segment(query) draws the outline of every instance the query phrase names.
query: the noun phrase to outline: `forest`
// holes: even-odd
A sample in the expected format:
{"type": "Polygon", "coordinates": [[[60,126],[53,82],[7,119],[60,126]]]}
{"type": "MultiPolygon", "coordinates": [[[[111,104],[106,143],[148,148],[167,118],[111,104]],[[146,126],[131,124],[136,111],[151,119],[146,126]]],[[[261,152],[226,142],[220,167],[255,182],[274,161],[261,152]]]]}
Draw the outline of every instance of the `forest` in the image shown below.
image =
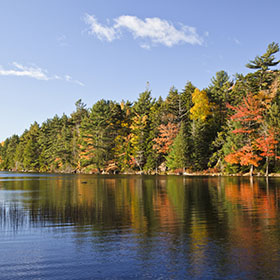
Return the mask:
{"type": "Polygon", "coordinates": [[[14,134],[0,144],[0,169],[14,171],[79,173],[172,174],[250,174],[267,175],[271,173],[280,173],[280,71],[276,69],[279,62],[275,56],[279,51],[279,45],[274,42],[269,44],[264,54],[257,56],[245,66],[251,69],[248,75],[237,74],[232,78],[224,71],[217,72],[208,87],[201,90],[195,87],[191,82],[187,82],[183,90],[179,90],[172,86],[166,98],[153,98],[148,83],[145,91],[134,102],[126,101],[119,102],[101,99],[89,108],[80,99],[75,103],[76,109],[69,115],[55,116],[45,121],[40,125],[35,122],[19,136],[14,134]]]}

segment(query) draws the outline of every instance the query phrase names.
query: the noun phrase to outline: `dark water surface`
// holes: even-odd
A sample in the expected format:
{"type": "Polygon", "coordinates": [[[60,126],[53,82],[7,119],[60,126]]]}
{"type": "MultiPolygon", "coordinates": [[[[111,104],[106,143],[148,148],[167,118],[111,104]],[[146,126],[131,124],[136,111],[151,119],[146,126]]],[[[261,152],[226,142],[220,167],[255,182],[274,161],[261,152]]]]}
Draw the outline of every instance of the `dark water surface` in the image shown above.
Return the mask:
{"type": "Polygon", "coordinates": [[[0,177],[0,279],[280,279],[280,179],[255,179],[224,177],[220,178],[167,176],[118,176],[22,174],[1,172],[0,177]]]}

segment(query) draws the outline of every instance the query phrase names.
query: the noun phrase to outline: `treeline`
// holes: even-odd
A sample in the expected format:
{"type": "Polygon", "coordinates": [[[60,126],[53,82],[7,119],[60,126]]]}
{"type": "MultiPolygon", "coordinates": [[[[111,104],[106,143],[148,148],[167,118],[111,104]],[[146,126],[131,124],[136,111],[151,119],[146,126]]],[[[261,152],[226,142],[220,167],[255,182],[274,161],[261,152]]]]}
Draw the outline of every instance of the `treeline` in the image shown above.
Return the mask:
{"type": "Polygon", "coordinates": [[[80,99],[76,103],[76,109],[70,116],[54,117],[45,121],[41,126],[36,122],[20,136],[14,135],[0,144],[0,169],[5,170],[24,171],[57,172],[111,173],[126,172],[162,173],[171,171],[180,172],[192,172],[201,171],[234,173],[254,171],[262,173],[280,172],[279,156],[280,126],[280,70],[269,70],[280,62],[274,59],[279,49],[278,43],[271,43],[264,54],[251,61],[246,66],[255,71],[244,76],[237,74],[233,81],[225,71],[217,72],[206,89],[200,90],[189,81],[181,92],[174,87],[171,88],[165,100],[152,98],[148,85],[135,102],[124,101],[120,102],[101,100],[88,109],[80,99]]]}

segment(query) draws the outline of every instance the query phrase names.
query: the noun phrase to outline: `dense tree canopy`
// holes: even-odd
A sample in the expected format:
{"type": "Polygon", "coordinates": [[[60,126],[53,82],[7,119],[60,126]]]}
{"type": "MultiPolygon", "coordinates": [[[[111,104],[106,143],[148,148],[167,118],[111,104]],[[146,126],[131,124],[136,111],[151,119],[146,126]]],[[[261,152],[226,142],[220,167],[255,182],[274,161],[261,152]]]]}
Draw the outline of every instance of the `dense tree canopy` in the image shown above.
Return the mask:
{"type": "Polygon", "coordinates": [[[76,103],[76,110],[69,116],[64,114],[47,120],[40,125],[35,122],[20,136],[14,135],[0,144],[0,166],[1,170],[56,172],[112,173],[121,172],[144,172],[148,173],[163,172],[195,172],[200,171],[236,173],[254,171],[266,175],[270,172],[280,172],[279,152],[280,130],[280,71],[271,68],[277,66],[280,61],[275,58],[280,46],[274,42],[269,44],[265,53],[250,61],[246,66],[254,71],[246,75],[238,74],[233,79],[224,71],[218,71],[211,80],[209,87],[202,89],[196,88],[191,82],[187,82],[185,87],[181,91],[172,86],[167,94],[166,98],[153,99],[148,86],[135,102],[124,101],[120,103],[108,100],[99,100],[89,108],[80,99],[76,103]]]}

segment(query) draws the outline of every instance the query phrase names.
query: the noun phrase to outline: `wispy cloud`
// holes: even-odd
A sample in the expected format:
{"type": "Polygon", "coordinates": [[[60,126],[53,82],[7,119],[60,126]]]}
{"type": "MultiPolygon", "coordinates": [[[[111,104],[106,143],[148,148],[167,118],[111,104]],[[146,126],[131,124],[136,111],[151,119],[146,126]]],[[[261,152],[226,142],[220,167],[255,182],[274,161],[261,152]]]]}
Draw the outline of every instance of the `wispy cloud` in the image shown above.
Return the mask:
{"type": "Polygon", "coordinates": [[[16,62],[11,63],[14,67],[14,69],[8,69],[10,70],[4,69],[1,65],[0,68],[0,76],[10,76],[25,77],[34,78],[34,79],[47,81],[52,80],[62,80],[80,85],[80,86],[84,86],[85,85],[81,82],[77,80],[72,79],[72,77],[68,75],[63,76],[55,75],[51,76],[49,75],[47,70],[41,68],[36,66],[23,66],[23,65],[16,62]]]}
{"type": "Polygon", "coordinates": [[[28,77],[33,78],[39,80],[44,80],[46,81],[52,79],[47,75],[47,71],[42,69],[38,67],[27,67],[20,64],[16,62],[14,62],[12,63],[15,69],[6,70],[1,67],[0,70],[0,75],[5,76],[15,76],[28,77]]]}
{"type": "Polygon", "coordinates": [[[114,19],[114,24],[110,26],[103,25],[98,22],[95,16],[86,14],[84,18],[85,23],[89,25],[89,34],[94,35],[99,39],[111,42],[116,39],[119,39],[124,31],[131,33],[134,39],[139,39],[146,40],[139,45],[142,47],[148,49],[153,46],[161,44],[165,46],[170,47],[182,43],[186,43],[194,45],[202,45],[203,41],[202,37],[198,35],[196,28],[180,24],[176,28],[173,23],[166,20],[155,17],[153,18],[147,18],[143,20],[135,16],[124,15],[114,19]]]}
{"type": "Polygon", "coordinates": [[[70,82],[77,84],[81,86],[85,86],[84,83],[83,83],[78,80],[74,80],[71,76],[67,75],[64,76],[65,81],[70,82]]]}
{"type": "Polygon", "coordinates": [[[117,38],[117,30],[113,27],[109,27],[99,24],[95,16],[86,14],[86,15],[84,19],[86,24],[90,25],[90,28],[89,33],[96,36],[98,39],[102,40],[106,40],[110,42],[117,38]]]}

